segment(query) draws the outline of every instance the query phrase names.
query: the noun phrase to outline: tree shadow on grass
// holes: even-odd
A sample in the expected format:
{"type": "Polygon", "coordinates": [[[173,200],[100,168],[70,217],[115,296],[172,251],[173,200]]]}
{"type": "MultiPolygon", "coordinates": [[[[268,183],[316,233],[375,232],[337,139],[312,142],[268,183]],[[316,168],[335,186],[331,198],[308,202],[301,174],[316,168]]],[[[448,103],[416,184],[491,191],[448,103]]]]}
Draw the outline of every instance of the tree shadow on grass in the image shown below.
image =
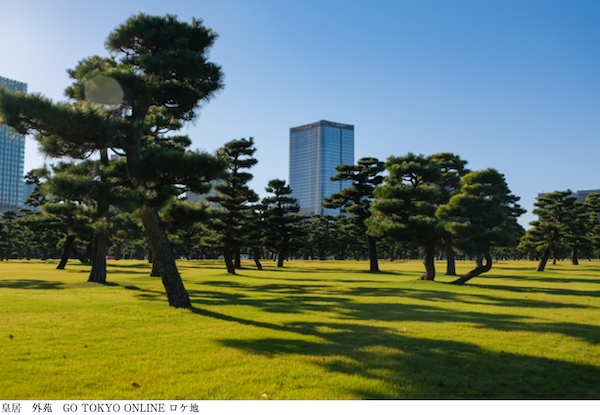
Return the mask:
{"type": "Polygon", "coordinates": [[[578,304],[564,303],[545,300],[504,298],[481,293],[467,294],[452,292],[399,288],[355,288],[338,292],[326,285],[267,284],[261,285],[248,285],[232,282],[225,284],[218,282],[219,287],[235,288],[234,293],[206,290],[189,291],[192,301],[196,304],[213,305],[244,305],[254,307],[268,313],[301,314],[307,311],[333,313],[343,318],[364,321],[396,322],[403,321],[445,323],[470,323],[483,328],[505,331],[518,331],[542,333],[558,333],[583,340],[595,345],[600,343],[600,331],[598,326],[574,323],[543,323],[529,316],[494,312],[494,308],[561,309],[577,309],[596,308],[578,304]],[[460,311],[446,307],[450,303],[458,302],[492,307],[482,312],[474,311],[460,311]],[[382,297],[382,292],[386,292],[386,298],[398,298],[397,302],[367,302],[368,297],[382,297]],[[403,298],[427,301],[429,304],[415,304],[411,302],[402,302],[403,298]],[[360,297],[361,301],[353,300],[360,297]]]}
{"type": "Polygon", "coordinates": [[[65,288],[65,284],[61,282],[27,279],[14,279],[12,280],[0,280],[0,288],[19,289],[61,289],[65,288]]]}
{"type": "Polygon", "coordinates": [[[394,332],[388,329],[359,324],[315,323],[300,322],[282,326],[266,323],[251,322],[197,309],[197,314],[281,332],[283,334],[249,340],[227,338],[220,341],[222,345],[273,358],[284,355],[307,357],[311,363],[324,369],[333,374],[341,374],[384,383],[386,392],[382,393],[380,388],[365,386],[365,382],[355,382],[362,387],[351,387],[346,391],[359,398],[574,398],[598,398],[597,382],[600,370],[594,366],[501,352],[495,352],[464,342],[416,338],[394,332]],[[320,341],[306,339],[290,338],[284,334],[289,333],[316,336],[320,341]]]}
{"type": "Polygon", "coordinates": [[[596,297],[600,297],[600,291],[594,290],[574,290],[561,288],[539,287],[521,287],[502,285],[498,285],[472,284],[475,286],[492,290],[500,290],[518,293],[544,294],[560,296],[596,297]]]}
{"type": "MultiPolygon", "coordinates": [[[[574,278],[570,276],[561,275],[552,277],[553,276],[534,275],[536,276],[527,275],[523,276],[499,274],[489,275],[485,274],[481,276],[481,280],[485,279],[496,280],[511,280],[523,282],[533,281],[538,282],[543,282],[557,284],[583,283],[586,284],[596,284],[600,283],[600,278],[574,278]]],[[[478,279],[473,281],[475,282],[480,280],[478,279]]]]}

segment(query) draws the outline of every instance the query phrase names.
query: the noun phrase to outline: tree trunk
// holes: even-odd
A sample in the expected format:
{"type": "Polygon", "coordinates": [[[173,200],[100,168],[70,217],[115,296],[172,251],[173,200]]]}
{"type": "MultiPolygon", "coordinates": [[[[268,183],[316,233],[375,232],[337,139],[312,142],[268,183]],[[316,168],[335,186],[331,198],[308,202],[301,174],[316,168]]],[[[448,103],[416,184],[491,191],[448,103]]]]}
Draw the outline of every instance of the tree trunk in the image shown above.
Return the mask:
{"type": "MultiPolygon", "coordinates": [[[[106,267],[106,256],[108,252],[108,239],[107,220],[109,213],[108,190],[105,186],[98,194],[96,218],[97,222],[97,228],[95,234],[93,253],[91,261],[91,271],[87,282],[106,283],[107,274],[106,267]]],[[[102,166],[105,168],[109,165],[107,149],[103,149],[100,153],[102,166]]],[[[101,181],[106,185],[106,179],[104,174],[101,174],[101,181]]]]}
{"type": "Polygon", "coordinates": [[[323,261],[326,260],[325,250],[321,248],[319,248],[318,251],[319,260],[323,261]]]}
{"type": "Polygon", "coordinates": [[[425,249],[425,258],[423,262],[425,266],[426,271],[420,278],[420,280],[426,280],[433,281],[435,277],[435,242],[431,241],[426,243],[424,247],[425,249]]]}
{"type": "Polygon", "coordinates": [[[277,267],[283,267],[285,255],[285,251],[284,250],[280,250],[278,253],[277,267]]]}
{"type": "Polygon", "coordinates": [[[455,254],[454,250],[452,246],[452,238],[448,237],[444,239],[445,244],[445,248],[447,260],[447,264],[446,275],[456,276],[455,254]]]}
{"type": "Polygon", "coordinates": [[[456,280],[451,283],[453,284],[462,285],[471,279],[482,274],[483,273],[487,272],[491,269],[492,265],[492,259],[490,253],[484,254],[485,264],[483,264],[483,260],[481,261],[481,265],[479,265],[473,270],[456,280]]]}
{"type": "Polygon", "coordinates": [[[160,220],[156,208],[148,207],[142,208],[141,217],[153,255],[153,264],[155,263],[160,274],[164,285],[169,303],[171,306],[179,308],[191,308],[191,303],[187,292],[184,286],[176,265],[174,255],[166,235],[160,224],[160,220]]]}
{"type": "Polygon", "coordinates": [[[223,250],[224,260],[226,265],[227,271],[229,274],[236,275],[235,267],[234,265],[232,252],[231,248],[227,247],[224,247],[223,250]]]}
{"type": "Polygon", "coordinates": [[[108,247],[108,237],[103,231],[96,231],[94,242],[94,247],[92,251],[91,264],[91,270],[88,278],[88,282],[92,282],[104,284],[106,281],[107,274],[106,269],[106,258],[108,247]]]}
{"type": "Polygon", "coordinates": [[[545,267],[550,256],[550,247],[549,247],[545,249],[539,264],[537,268],[537,271],[540,272],[544,271],[545,267]]]}
{"type": "Polygon", "coordinates": [[[483,267],[483,256],[479,254],[476,257],[475,262],[476,260],[476,268],[479,268],[483,267]]]}
{"type": "Polygon", "coordinates": [[[233,250],[234,254],[234,264],[236,269],[242,268],[241,267],[241,257],[240,248],[238,247],[233,250]]]}
{"type": "Polygon", "coordinates": [[[260,248],[253,248],[253,253],[254,261],[256,265],[258,270],[263,270],[262,265],[260,261],[261,253],[260,248]]]}
{"type": "Polygon", "coordinates": [[[160,273],[157,266],[156,262],[153,261],[152,263],[152,267],[150,276],[153,277],[161,277],[160,273]]]}
{"type": "Polygon", "coordinates": [[[368,236],[367,237],[367,241],[369,248],[370,271],[371,272],[379,272],[378,260],[377,249],[377,241],[374,237],[368,236]]]}
{"type": "Polygon", "coordinates": [[[116,244],[114,254],[115,260],[119,260],[122,259],[123,256],[122,251],[121,244],[116,244]]]}
{"type": "Polygon", "coordinates": [[[75,239],[75,235],[68,235],[66,239],[61,260],[58,265],[56,269],[65,269],[65,267],[71,254],[74,245],[75,239]]]}
{"type": "Polygon", "coordinates": [[[578,250],[577,248],[573,248],[571,255],[572,265],[579,265],[578,256],[578,250]]]}

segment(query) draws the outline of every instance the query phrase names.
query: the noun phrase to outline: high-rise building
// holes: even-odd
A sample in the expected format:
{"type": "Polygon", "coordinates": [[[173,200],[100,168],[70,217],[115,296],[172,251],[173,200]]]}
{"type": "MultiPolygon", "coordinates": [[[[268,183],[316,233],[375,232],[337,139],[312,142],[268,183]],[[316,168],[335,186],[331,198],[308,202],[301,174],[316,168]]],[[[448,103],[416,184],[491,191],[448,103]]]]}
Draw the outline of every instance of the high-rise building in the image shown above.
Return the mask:
{"type": "Polygon", "coordinates": [[[308,215],[339,215],[341,209],[327,209],[322,207],[322,203],[325,198],[349,186],[350,182],[331,181],[330,179],[337,174],[336,166],[343,164],[354,164],[354,126],[322,120],[314,123],[292,128],[290,130],[289,177],[289,184],[292,190],[292,197],[296,198],[300,207],[300,213],[308,215]]]}
{"type": "MultiPolygon", "coordinates": [[[[24,207],[24,202],[27,190],[23,180],[24,168],[25,144],[25,137],[17,133],[9,127],[5,125],[0,125],[0,211],[5,210],[15,210],[24,207]]],[[[0,76],[0,88],[6,88],[12,92],[20,91],[27,92],[27,84],[6,78],[0,76]]]]}

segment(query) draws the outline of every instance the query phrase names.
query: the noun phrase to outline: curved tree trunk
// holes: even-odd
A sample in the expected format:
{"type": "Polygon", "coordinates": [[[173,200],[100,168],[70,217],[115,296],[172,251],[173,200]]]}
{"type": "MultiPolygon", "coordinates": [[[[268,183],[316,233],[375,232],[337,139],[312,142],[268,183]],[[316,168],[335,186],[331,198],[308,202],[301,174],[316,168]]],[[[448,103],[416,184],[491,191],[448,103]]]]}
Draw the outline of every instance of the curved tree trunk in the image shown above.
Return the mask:
{"type": "Polygon", "coordinates": [[[170,305],[179,308],[191,308],[191,303],[187,292],[184,286],[180,275],[176,266],[174,255],[166,235],[160,224],[160,219],[158,215],[157,208],[145,207],[141,213],[141,217],[153,255],[153,264],[156,264],[159,273],[166,291],[167,297],[170,305]]]}
{"type": "Polygon", "coordinates": [[[227,271],[229,274],[236,275],[235,266],[234,266],[232,250],[228,247],[224,247],[223,250],[224,260],[226,265],[227,271]]]}
{"type": "Polygon", "coordinates": [[[262,265],[260,261],[261,253],[260,248],[253,248],[253,255],[254,261],[256,265],[258,270],[263,270],[262,265]]]}
{"type": "Polygon", "coordinates": [[[487,272],[491,269],[492,265],[492,260],[491,255],[486,253],[484,256],[485,264],[481,260],[481,265],[479,265],[473,270],[456,280],[451,283],[452,284],[462,285],[471,279],[480,275],[483,273],[487,272]]]}
{"type": "Polygon", "coordinates": [[[448,237],[444,239],[447,260],[446,275],[450,275],[452,276],[456,275],[456,271],[455,254],[454,250],[452,246],[452,238],[448,237]]]}
{"type": "Polygon", "coordinates": [[[483,256],[479,254],[476,257],[475,262],[476,260],[476,268],[484,267],[483,266],[483,256]]]}
{"type": "Polygon", "coordinates": [[[371,272],[379,272],[378,260],[377,247],[377,239],[371,236],[367,236],[367,241],[369,248],[370,271],[371,272]]]}
{"type": "Polygon", "coordinates": [[[433,281],[435,277],[435,241],[430,241],[425,243],[424,247],[425,249],[425,258],[423,262],[425,266],[426,271],[420,278],[420,280],[426,280],[433,281]]]}
{"type": "Polygon", "coordinates": [[[547,247],[544,251],[541,259],[539,265],[538,263],[537,271],[539,272],[544,271],[545,267],[550,256],[550,247],[547,247]]]}
{"type": "Polygon", "coordinates": [[[57,267],[57,269],[65,269],[65,267],[72,252],[75,240],[75,235],[71,234],[67,236],[64,246],[63,253],[61,259],[57,267]]]}

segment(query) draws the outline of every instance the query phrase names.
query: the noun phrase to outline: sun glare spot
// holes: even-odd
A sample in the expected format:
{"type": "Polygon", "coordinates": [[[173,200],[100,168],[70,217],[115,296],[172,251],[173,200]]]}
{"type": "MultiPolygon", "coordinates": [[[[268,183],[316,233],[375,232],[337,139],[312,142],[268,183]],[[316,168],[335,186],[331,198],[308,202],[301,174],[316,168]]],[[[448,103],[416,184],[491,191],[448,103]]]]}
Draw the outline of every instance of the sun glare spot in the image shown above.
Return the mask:
{"type": "Polygon", "coordinates": [[[124,97],[124,92],[118,81],[113,78],[106,76],[100,75],[91,79],[86,82],[85,90],[86,100],[99,104],[115,106],[120,105],[124,97]]]}

